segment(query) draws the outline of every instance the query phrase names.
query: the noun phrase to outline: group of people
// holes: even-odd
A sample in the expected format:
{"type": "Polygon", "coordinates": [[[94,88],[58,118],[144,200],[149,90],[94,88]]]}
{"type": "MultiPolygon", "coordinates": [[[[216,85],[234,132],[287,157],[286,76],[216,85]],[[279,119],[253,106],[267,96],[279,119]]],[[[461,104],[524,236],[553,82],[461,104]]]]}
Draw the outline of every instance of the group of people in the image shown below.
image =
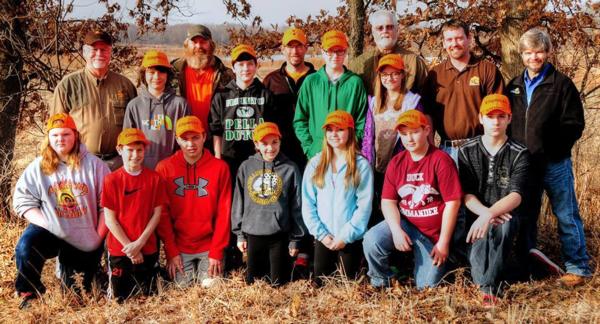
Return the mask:
{"type": "Polygon", "coordinates": [[[322,35],[320,45],[325,65],[318,70],[304,58],[310,43],[301,28],[285,30],[280,48],[286,61],[261,81],[256,76],[258,57],[254,47],[242,43],[231,50],[231,70],[214,54],[215,46],[210,30],[201,24],[189,28],[184,42],[185,56],[171,61],[159,50],[145,52],[139,72],[139,91],[127,78],[110,70],[113,38],[104,31],[87,32],[83,40],[84,68],[66,76],[56,87],[41,153],[20,176],[13,195],[15,212],[30,222],[16,245],[17,276],[15,286],[23,308],[45,291],[40,277],[46,259],[57,257],[57,272],[65,287],[75,287],[74,273],[83,273],[83,288],[89,289],[106,249],[111,296],[121,301],[138,292],[152,293],[161,242],[164,247],[167,273],[179,287],[197,283],[210,288],[215,280],[245,261],[247,283],[263,278],[276,286],[290,281],[292,268],[312,266],[312,277],[319,286],[323,277],[337,273],[355,279],[365,259],[372,287],[391,286],[398,266],[391,257],[394,251],[413,253],[415,286],[419,289],[438,285],[453,265],[468,261],[474,283],[480,288],[484,305],[494,305],[508,276],[507,257],[515,251],[520,277],[528,279],[536,264],[546,265],[566,287],[579,285],[592,274],[574,188],[570,151],[584,129],[583,107],[573,82],[548,62],[553,47],[548,33],[538,27],[523,33],[518,46],[526,69],[506,85],[496,65],[469,52],[472,39],[468,25],[452,20],[442,25],[442,44],[449,57],[428,71],[423,58],[399,46],[396,14],[382,9],[369,17],[376,46],[345,64],[349,44],[345,33],[333,29],[322,35]],[[548,194],[558,225],[566,273],[536,248],[537,221],[543,192],[548,194]],[[442,138],[439,147],[434,146],[434,132],[442,138]]]}

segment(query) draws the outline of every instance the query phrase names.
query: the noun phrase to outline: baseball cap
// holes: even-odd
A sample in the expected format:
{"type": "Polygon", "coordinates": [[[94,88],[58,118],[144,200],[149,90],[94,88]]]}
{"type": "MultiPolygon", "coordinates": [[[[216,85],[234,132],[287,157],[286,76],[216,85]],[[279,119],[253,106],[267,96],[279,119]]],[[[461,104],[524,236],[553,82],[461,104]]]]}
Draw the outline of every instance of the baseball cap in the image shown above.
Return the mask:
{"type": "Polygon", "coordinates": [[[349,47],[347,38],[345,34],[341,31],[337,30],[332,30],[327,32],[322,36],[321,43],[321,47],[326,51],[335,46],[340,47],[346,49],[349,47]]]}
{"type": "Polygon", "coordinates": [[[143,144],[148,146],[149,142],[146,138],[144,133],[139,129],[135,128],[126,128],[121,131],[121,132],[118,137],[117,141],[117,145],[128,145],[136,142],[140,142],[145,143],[143,144]]]}
{"type": "Polygon", "coordinates": [[[509,99],[505,95],[499,94],[491,94],[484,97],[480,107],[480,115],[487,115],[494,111],[499,111],[503,112],[507,114],[512,114],[509,99]]]}
{"type": "Polygon", "coordinates": [[[72,117],[69,115],[65,113],[58,113],[51,116],[50,117],[47,122],[46,130],[47,132],[53,129],[58,128],[69,128],[75,130],[77,130],[76,125],[72,117]]]}
{"type": "Polygon", "coordinates": [[[398,118],[396,124],[396,130],[403,126],[410,128],[418,128],[424,126],[428,126],[429,124],[427,117],[421,112],[415,109],[411,109],[402,113],[398,118]]]}
{"type": "Polygon", "coordinates": [[[148,50],[144,55],[142,62],[142,67],[146,68],[154,66],[160,66],[168,68],[171,68],[167,55],[164,52],[156,50],[148,50]]]}
{"type": "Polygon", "coordinates": [[[288,29],[284,32],[282,39],[282,45],[286,45],[290,43],[292,41],[297,41],[305,45],[307,44],[307,38],[303,30],[293,27],[288,29]]]}
{"type": "Polygon", "coordinates": [[[405,69],[404,62],[400,54],[387,54],[380,59],[378,63],[377,71],[381,71],[385,66],[390,66],[398,70],[400,70],[404,71],[405,69]]]}
{"type": "Polygon", "coordinates": [[[328,126],[333,125],[339,128],[345,129],[346,128],[350,128],[354,129],[354,120],[351,114],[343,110],[337,110],[328,114],[322,127],[324,130],[328,126]]]}
{"type": "Polygon", "coordinates": [[[236,62],[241,55],[245,53],[251,56],[255,59],[257,58],[257,55],[254,49],[251,45],[243,44],[241,44],[237,46],[231,51],[231,60],[232,62],[236,62]]]}
{"type": "Polygon", "coordinates": [[[199,118],[195,116],[186,116],[177,120],[176,125],[176,136],[179,137],[187,132],[206,133],[203,125],[199,118]]]}
{"type": "Polygon", "coordinates": [[[188,39],[191,39],[197,36],[199,36],[207,40],[211,40],[212,38],[212,34],[209,28],[203,25],[199,24],[197,25],[193,25],[189,27],[188,27],[187,31],[187,35],[186,35],[188,39]]]}
{"type": "Polygon", "coordinates": [[[275,135],[281,138],[281,134],[277,125],[277,124],[270,122],[264,122],[255,127],[254,131],[253,132],[253,140],[258,142],[259,141],[260,141],[265,137],[269,135],[275,135]]]}
{"type": "Polygon", "coordinates": [[[84,44],[88,45],[92,45],[96,42],[101,41],[107,44],[112,46],[113,42],[113,40],[111,36],[106,32],[101,30],[91,30],[86,33],[84,37],[84,44]]]}

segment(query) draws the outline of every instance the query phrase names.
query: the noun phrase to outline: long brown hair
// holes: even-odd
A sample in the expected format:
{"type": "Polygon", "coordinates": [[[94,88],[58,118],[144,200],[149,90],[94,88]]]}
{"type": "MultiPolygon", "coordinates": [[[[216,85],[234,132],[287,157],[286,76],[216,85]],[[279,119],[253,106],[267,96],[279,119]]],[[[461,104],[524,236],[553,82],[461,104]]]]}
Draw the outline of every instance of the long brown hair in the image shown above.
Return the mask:
{"type": "MultiPolygon", "coordinates": [[[[43,141],[41,147],[41,154],[42,158],[41,163],[41,169],[44,175],[48,176],[56,172],[61,161],[58,155],[50,145],[49,136],[47,135],[43,141]]],[[[73,129],[75,139],[73,147],[67,158],[67,164],[69,168],[74,169],[78,169],[80,165],[80,135],[78,131],[73,129]]]]}
{"type": "MultiPolygon", "coordinates": [[[[381,72],[377,72],[377,76],[375,82],[374,96],[375,100],[374,107],[374,113],[379,114],[385,111],[386,108],[385,103],[388,94],[388,90],[384,87],[381,81],[381,72]]],[[[400,96],[396,100],[393,107],[396,112],[402,108],[402,104],[405,95],[407,91],[406,86],[406,72],[402,70],[402,75],[400,89],[400,96]]]]}
{"type": "MultiPolygon", "coordinates": [[[[347,168],[344,181],[345,187],[348,188],[351,186],[358,187],[360,183],[360,174],[356,165],[356,159],[360,152],[356,138],[354,128],[349,128],[348,140],[346,144],[346,152],[345,157],[347,164],[347,168]]],[[[322,189],[324,186],[325,180],[324,180],[327,169],[333,162],[334,153],[333,148],[328,144],[326,136],[323,141],[321,157],[315,170],[315,172],[312,178],[313,183],[318,187],[322,189]]]]}

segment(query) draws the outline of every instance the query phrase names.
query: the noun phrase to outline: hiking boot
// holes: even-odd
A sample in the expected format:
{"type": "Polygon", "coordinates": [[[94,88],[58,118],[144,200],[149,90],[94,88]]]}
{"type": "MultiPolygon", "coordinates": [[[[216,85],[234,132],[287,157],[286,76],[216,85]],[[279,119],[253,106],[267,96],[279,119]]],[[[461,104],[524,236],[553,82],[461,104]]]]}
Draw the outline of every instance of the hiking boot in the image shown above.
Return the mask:
{"type": "Polygon", "coordinates": [[[17,292],[18,297],[22,299],[21,300],[19,304],[19,309],[25,309],[29,308],[32,300],[37,299],[37,295],[35,293],[31,292],[17,292]]]}
{"type": "Polygon", "coordinates": [[[567,273],[558,279],[559,283],[565,287],[575,287],[581,285],[585,282],[585,277],[570,273],[567,273]]]}
{"type": "Polygon", "coordinates": [[[560,266],[555,263],[549,258],[541,251],[535,248],[533,248],[529,250],[529,255],[543,265],[549,274],[558,276],[563,274],[564,276],[565,272],[560,266]]]}

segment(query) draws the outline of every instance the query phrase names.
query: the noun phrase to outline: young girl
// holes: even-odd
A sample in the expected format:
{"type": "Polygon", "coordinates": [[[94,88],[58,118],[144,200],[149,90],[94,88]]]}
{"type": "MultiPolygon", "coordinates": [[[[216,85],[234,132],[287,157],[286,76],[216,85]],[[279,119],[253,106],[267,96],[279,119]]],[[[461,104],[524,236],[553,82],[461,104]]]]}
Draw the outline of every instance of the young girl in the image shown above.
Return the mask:
{"type": "Polygon", "coordinates": [[[170,86],[173,75],[171,66],[165,53],[155,50],[150,50],[145,53],[139,73],[139,78],[143,85],[138,96],[128,103],[124,120],[124,128],[137,128],[142,130],[149,142],[145,153],[144,166],[153,170],[159,161],[172,155],[177,149],[176,139],[174,126],[176,121],[180,118],[191,114],[191,111],[185,99],[176,95],[174,89],[170,86]]]}
{"type": "Polygon", "coordinates": [[[401,55],[397,54],[389,54],[382,57],[379,61],[375,83],[374,96],[369,98],[369,106],[366,119],[365,132],[362,144],[362,153],[369,161],[374,169],[375,196],[374,203],[374,214],[370,223],[376,224],[383,219],[379,205],[384,176],[388,163],[395,154],[404,149],[395,128],[396,121],[402,112],[412,109],[423,111],[421,103],[421,96],[406,89],[406,71],[401,55]]]}
{"type": "Polygon", "coordinates": [[[74,272],[83,273],[83,284],[86,289],[91,289],[92,280],[97,271],[103,248],[102,243],[107,232],[100,203],[103,179],[110,171],[106,164],[92,154],[88,153],[71,116],[59,112],[49,118],[46,129],[48,134],[42,145],[41,155],[28,165],[16,184],[13,200],[13,205],[17,215],[26,219],[30,223],[23,233],[16,246],[17,277],[15,281],[16,291],[22,299],[20,308],[28,307],[30,301],[45,291],[41,276],[45,261],[58,256],[62,280],[65,287],[71,287],[75,285],[74,272]]]}
{"type": "Polygon", "coordinates": [[[361,239],[365,233],[371,212],[373,193],[373,177],[371,168],[367,160],[359,154],[354,129],[354,120],[350,114],[339,109],[328,115],[323,126],[325,133],[322,151],[309,161],[303,178],[302,207],[303,219],[309,231],[316,239],[314,254],[314,274],[317,284],[321,284],[320,276],[333,274],[337,264],[349,279],[357,276],[362,255],[361,239]]]}

